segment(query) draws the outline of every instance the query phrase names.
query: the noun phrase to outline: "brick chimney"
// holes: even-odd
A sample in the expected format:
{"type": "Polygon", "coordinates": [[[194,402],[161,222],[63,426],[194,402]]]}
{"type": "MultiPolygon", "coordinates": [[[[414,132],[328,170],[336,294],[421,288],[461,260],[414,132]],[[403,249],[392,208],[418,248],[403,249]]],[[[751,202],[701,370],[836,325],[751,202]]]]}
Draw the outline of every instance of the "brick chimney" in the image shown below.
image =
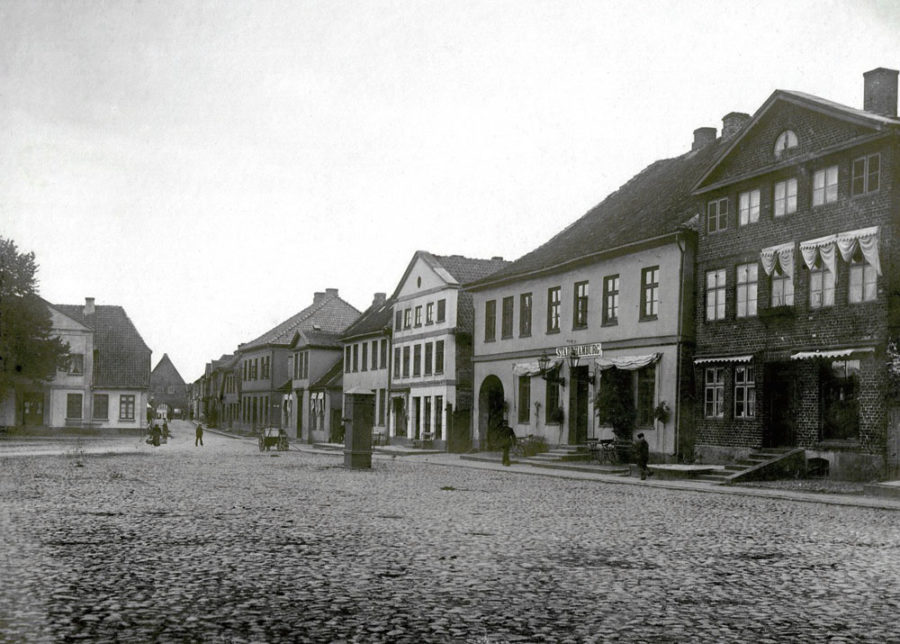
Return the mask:
{"type": "Polygon", "coordinates": [[[327,297],[338,297],[338,295],[339,289],[335,288],[326,288],[325,292],[327,297]]]}
{"type": "Polygon", "coordinates": [[[85,297],[84,314],[86,316],[93,315],[95,312],[95,298],[91,297],[85,297]]]}
{"type": "Polygon", "coordinates": [[[864,110],[888,117],[896,118],[898,106],[898,71],[880,67],[864,73],[864,110]]]}
{"type": "Polygon", "coordinates": [[[722,139],[727,140],[731,139],[744,125],[750,118],[749,114],[737,112],[731,112],[723,117],[722,139]]]}
{"type": "Polygon", "coordinates": [[[374,294],[372,306],[379,306],[384,304],[386,300],[386,293],[382,292],[378,292],[374,294]]]}
{"type": "Polygon", "coordinates": [[[315,291],[314,296],[313,304],[318,304],[325,300],[326,293],[324,292],[316,292],[315,291]]]}
{"type": "Polygon", "coordinates": [[[701,127],[694,130],[693,134],[694,136],[692,147],[692,151],[699,150],[716,141],[717,131],[715,127],[701,127]]]}

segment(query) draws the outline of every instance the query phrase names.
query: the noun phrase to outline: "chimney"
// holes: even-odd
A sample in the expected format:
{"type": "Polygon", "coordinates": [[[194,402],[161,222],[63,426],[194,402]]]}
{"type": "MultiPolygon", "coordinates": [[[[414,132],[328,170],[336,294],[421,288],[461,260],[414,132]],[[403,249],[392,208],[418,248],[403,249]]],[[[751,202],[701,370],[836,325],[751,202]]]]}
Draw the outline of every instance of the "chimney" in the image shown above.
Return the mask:
{"type": "Polygon", "coordinates": [[[324,301],[326,294],[325,292],[315,292],[314,295],[314,299],[313,304],[318,304],[324,301]]]}
{"type": "Polygon", "coordinates": [[[694,130],[694,137],[692,147],[692,151],[699,150],[716,141],[717,131],[715,127],[701,127],[694,130]]]}
{"type": "Polygon", "coordinates": [[[95,314],[95,298],[91,297],[85,297],[84,315],[87,316],[95,314]]]}
{"type": "Polygon", "coordinates": [[[503,257],[501,256],[493,256],[491,259],[491,261],[503,261],[503,257]]]}
{"type": "Polygon", "coordinates": [[[750,118],[749,114],[737,112],[731,112],[723,117],[723,123],[722,136],[723,140],[729,140],[739,131],[750,118]]]}
{"type": "Polygon", "coordinates": [[[382,292],[378,292],[374,294],[372,306],[379,306],[384,304],[386,300],[386,293],[382,292]]]}
{"type": "Polygon", "coordinates": [[[338,292],[340,291],[336,288],[326,288],[326,289],[325,293],[327,297],[338,297],[338,292]]]}
{"type": "Polygon", "coordinates": [[[880,67],[864,73],[864,110],[888,117],[896,118],[898,105],[898,71],[880,67]]]}

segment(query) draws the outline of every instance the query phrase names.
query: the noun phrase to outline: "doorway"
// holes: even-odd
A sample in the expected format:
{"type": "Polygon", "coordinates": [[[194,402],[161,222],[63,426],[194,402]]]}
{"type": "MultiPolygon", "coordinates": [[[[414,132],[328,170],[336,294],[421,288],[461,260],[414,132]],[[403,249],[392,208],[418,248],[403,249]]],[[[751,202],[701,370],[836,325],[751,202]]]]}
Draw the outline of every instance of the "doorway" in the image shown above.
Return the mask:
{"type": "Polygon", "coordinates": [[[490,436],[491,430],[502,426],[505,422],[504,415],[505,400],[502,382],[495,375],[489,375],[482,383],[479,393],[479,424],[478,429],[480,446],[490,448],[491,441],[490,436]]]}
{"type": "Polygon", "coordinates": [[[43,424],[44,408],[44,398],[42,393],[25,393],[23,396],[23,424],[27,426],[39,426],[43,424]]]}
{"type": "Polygon", "coordinates": [[[797,392],[797,374],[792,364],[784,362],[766,363],[764,374],[766,420],[763,432],[763,447],[767,448],[782,447],[792,447],[796,445],[796,421],[798,397],[797,392]]]}
{"type": "Polygon", "coordinates": [[[571,381],[569,401],[569,430],[568,441],[570,445],[581,445],[587,443],[588,431],[589,376],[587,366],[581,366],[571,369],[570,374],[571,381]]]}

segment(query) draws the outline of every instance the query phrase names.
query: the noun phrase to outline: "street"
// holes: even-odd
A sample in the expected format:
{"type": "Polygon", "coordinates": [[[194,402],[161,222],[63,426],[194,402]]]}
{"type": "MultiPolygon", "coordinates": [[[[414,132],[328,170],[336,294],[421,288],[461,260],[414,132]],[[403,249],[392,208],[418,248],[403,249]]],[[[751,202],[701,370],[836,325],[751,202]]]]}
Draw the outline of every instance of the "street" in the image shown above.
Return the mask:
{"type": "Polygon", "coordinates": [[[259,452],[255,441],[205,433],[205,447],[195,447],[192,426],[176,420],[169,444],[154,448],[132,439],[133,452],[98,455],[67,447],[57,455],[0,458],[0,641],[87,639],[91,641],[526,642],[637,641],[662,642],[897,642],[900,608],[900,516],[897,512],[574,480],[430,464],[417,457],[375,457],[372,471],[346,471],[340,454],[259,452]]]}

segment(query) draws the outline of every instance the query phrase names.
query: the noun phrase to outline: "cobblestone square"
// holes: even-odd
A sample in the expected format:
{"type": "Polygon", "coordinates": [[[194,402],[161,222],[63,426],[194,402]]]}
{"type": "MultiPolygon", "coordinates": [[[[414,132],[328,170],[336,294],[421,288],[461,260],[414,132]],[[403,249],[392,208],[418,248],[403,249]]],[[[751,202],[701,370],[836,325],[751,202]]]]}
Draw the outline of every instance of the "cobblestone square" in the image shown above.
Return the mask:
{"type": "Polygon", "coordinates": [[[346,471],[339,456],[298,451],[261,453],[254,442],[206,433],[204,448],[195,447],[187,423],[177,423],[170,444],[154,449],[131,438],[132,453],[90,454],[69,446],[63,455],[4,457],[0,471],[0,641],[85,640],[89,641],[528,642],[634,641],[663,642],[896,642],[900,597],[900,533],[897,512],[564,479],[433,464],[418,457],[375,457],[372,471],[346,471]]]}

